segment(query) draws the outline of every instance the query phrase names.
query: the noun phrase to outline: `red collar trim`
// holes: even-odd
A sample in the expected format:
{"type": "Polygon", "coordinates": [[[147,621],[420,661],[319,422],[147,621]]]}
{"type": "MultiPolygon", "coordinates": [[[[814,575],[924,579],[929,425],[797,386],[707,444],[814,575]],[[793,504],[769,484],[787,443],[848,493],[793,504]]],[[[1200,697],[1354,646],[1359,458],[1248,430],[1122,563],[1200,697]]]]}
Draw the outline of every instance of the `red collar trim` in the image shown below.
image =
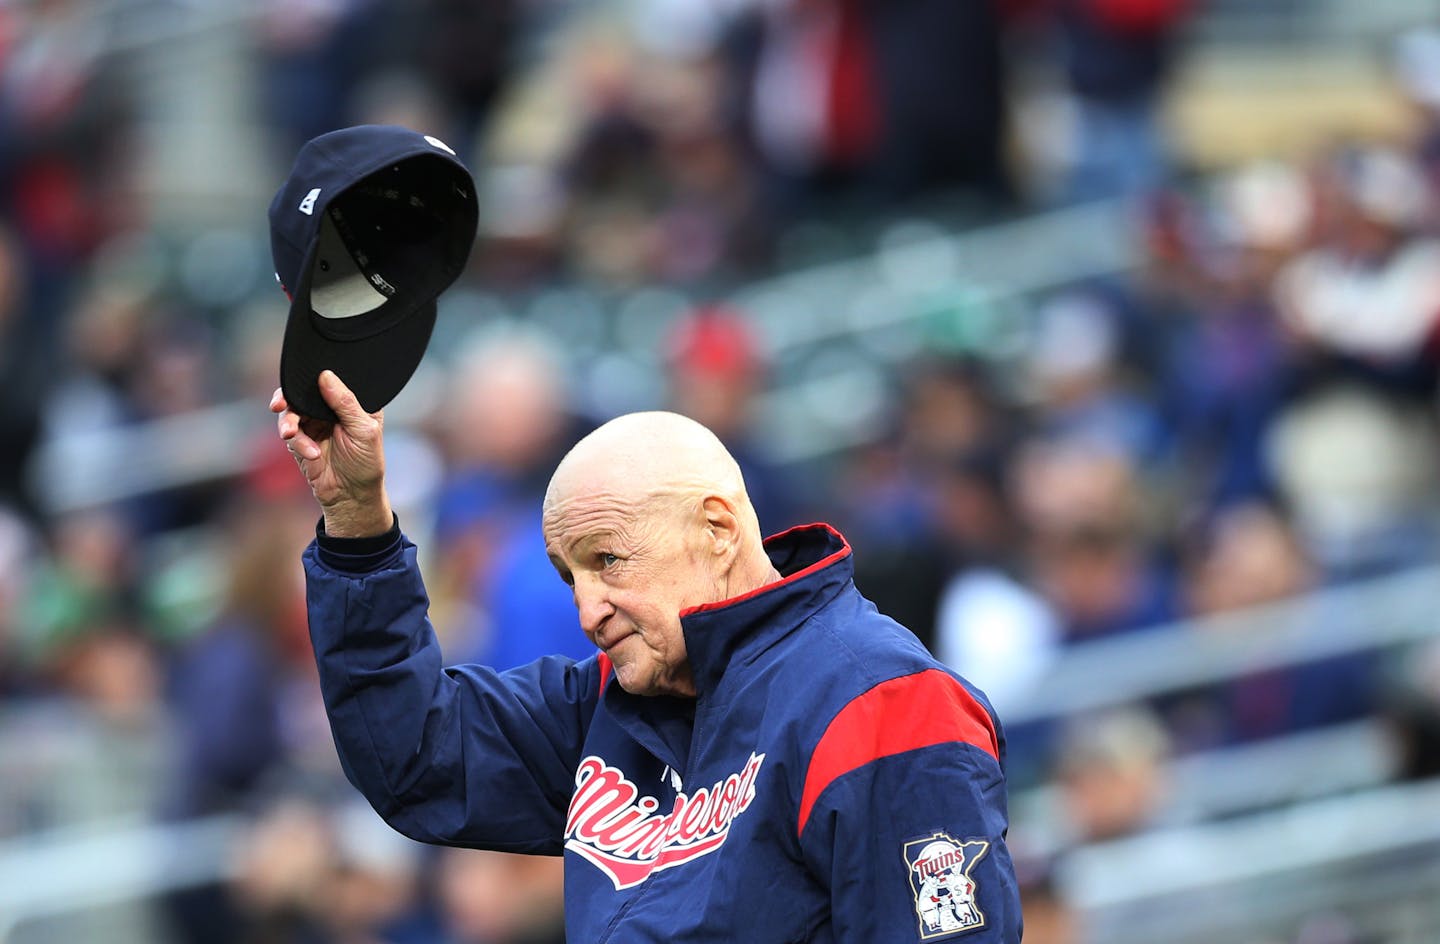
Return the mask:
{"type": "Polygon", "coordinates": [[[597,654],[597,659],[600,673],[599,684],[599,696],[603,697],[607,684],[613,673],[613,662],[603,651],[597,654]]]}
{"type": "Polygon", "coordinates": [[[768,546],[796,532],[822,528],[840,543],[841,547],[823,558],[779,580],[731,598],[685,608],[679,613],[681,620],[694,614],[722,609],[751,599],[800,581],[813,574],[828,567],[850,555],[852,550],[848,542],[836,529],[822,522],[793,527],[764,539],[763,545],[768,546]]]}

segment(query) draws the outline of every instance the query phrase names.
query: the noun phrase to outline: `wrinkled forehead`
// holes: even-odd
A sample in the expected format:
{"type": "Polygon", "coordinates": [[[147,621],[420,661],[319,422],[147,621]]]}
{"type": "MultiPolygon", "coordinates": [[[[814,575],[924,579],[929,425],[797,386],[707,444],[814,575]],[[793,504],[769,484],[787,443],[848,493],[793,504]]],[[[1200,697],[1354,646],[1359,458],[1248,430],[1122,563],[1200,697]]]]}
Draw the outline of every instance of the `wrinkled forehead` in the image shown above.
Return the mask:
{"type": "Polygon", "coordinates": [[[672,489],[638,488],[633,486],[592,484],[585,488],[559,488],[553,480],[543,506],[542,525],[546,545],[552,553],[567,551],[597,537],[634,535],[652,525],[671,526],[671,516],[683,506],[681,491],[672,489]]]}
{"type": "Polygon", "coordinates": [[[582,512],[622,507],[634,504],[630,488],[621,476],[614,475],[602,466],[572,461],[567,457],[556,470],[548,485],[543,504],[544,525],[547,531],[582,512]]]}
{"type": "Polygon", "coordinates": [[[568,547],[585,536],[603,531],[612,532],[626,526],[633,516],[628,504],[611,493],[552,492],[547,495],[542,514],[542,528],[547,546],[568,547]]]}

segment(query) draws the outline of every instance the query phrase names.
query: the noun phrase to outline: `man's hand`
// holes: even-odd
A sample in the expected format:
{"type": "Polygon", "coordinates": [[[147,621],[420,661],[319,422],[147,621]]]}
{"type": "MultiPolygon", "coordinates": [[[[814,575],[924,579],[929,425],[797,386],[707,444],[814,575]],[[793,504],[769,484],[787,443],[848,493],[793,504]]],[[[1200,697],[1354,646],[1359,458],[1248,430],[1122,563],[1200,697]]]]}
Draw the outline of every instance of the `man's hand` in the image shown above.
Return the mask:
{"type": "Polygon", "coordinates": [[[332,371],[326,370],[319,377],[320,394],[339,419],[337,423],[302,417],[290,409],[280,389],[275,390],[269,407],[277,415],[279,434],[298,463],[324,513],[326,533],[336,537],[363,537],[385,533],[392,525],[392,513],[384,487],[383,412],[367,415],[350,389],[332,371]]]}

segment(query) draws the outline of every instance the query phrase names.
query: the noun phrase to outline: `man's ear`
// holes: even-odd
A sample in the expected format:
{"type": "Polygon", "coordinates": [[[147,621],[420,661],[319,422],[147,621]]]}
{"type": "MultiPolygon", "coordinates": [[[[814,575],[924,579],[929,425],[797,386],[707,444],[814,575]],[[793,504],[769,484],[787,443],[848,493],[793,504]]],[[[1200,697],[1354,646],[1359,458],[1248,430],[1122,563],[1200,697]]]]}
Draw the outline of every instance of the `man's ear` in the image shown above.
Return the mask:
{"type": "Polygon", "coordinates": [[[701,508],[710,540],[710,550],[717,556],[734,556],[738,549],[741,537],[740,520],[732,503],[723,496],[711,495],[703,499],[701,508]]]}

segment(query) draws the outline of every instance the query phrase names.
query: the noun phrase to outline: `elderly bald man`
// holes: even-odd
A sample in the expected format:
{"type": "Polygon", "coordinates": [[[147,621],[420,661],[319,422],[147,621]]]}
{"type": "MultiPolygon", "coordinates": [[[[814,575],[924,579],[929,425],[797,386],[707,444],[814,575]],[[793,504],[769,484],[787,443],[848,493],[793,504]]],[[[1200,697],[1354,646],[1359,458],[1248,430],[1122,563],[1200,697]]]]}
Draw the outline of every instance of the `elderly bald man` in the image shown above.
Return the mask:
{"type": "Polygon", "coordinates": [[[277,391],[270,407],[324,514],[305,559],[311,634],[332,729],[346,775],[393,828],[420,841],[566,857],[566,925],[571,942],[926,942],[940,940],[1019,942],[1022,917],[1008,848],[1003,734],[984,696],[933,660],[909,632],[877,612],[853,587],[849,545],[824,524],[797,528],[763,541],[738,468],[714,434],[673,413],[635,413],[606,423],[575,446],[553,474],[543,507],[545,546],[560,577],[572,588],[581,628],[599,651],[580,663],[556,655],[504,673],[473,665],[446,667],[431,625],[415,547],[402,535],[385,493],[381,414],[367,415],[340,379],[326,371],[320,393],[339,419],[333,425],[300,418],[277,391]]]}

